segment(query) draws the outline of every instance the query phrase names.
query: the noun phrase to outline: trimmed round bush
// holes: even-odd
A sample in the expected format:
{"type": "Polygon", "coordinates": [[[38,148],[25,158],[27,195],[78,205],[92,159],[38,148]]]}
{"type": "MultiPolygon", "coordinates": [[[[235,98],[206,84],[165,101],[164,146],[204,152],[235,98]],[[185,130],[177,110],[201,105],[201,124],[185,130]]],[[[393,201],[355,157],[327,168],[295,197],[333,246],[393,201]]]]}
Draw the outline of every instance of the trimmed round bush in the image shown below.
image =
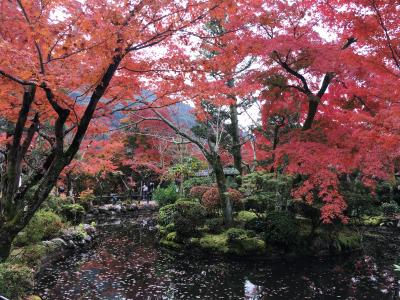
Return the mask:
{"type": "Polygon", "coordinates": [[[286,212],[277,211],[271,213],[267,215],[266,222],[266,231],[265,235],[267,243],[270,243],[286,249],[296,244],[297,244],[299,233],[299,227],[294,217],[290,214],[286,212]]]}
{"type": "Polygon", "coordinates": [[[189,197],[193,198],[202,199],[203,195],[212,187],[208,186],[200,185],[202,186],[195,186],[191,188],[189,193],[189,197]]]}
{"type": "MultiPolygon", "coordinates": [[[[208,191],[204,193],[202,197],[201,202],[206,208],[210,210],[215,209],[221,208],[222,204],[219,196],[219,192],[217,188],[213,187],[213,188],[208,189],[208,191]]],[[[238,208],[242,207],[242,195],[238,190],[232,189],[228,189],[228,193],[231,201],[233,205],[233,207],[238,208]]]]}

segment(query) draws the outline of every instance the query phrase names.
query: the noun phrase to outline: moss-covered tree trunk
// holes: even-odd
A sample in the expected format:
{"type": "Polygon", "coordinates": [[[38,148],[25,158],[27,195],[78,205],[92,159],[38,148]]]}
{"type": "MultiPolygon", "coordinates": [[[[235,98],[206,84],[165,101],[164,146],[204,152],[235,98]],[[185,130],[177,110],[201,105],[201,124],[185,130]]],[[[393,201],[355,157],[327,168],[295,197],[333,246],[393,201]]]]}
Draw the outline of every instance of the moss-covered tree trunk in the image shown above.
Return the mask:
{"type": "Polygon", "coordinates": [[[231,227],[233,220],[233,210],[231,201],[227,191],[226,179],[220,157],[218,154],[214,154],[211,160],[209,160],[211,164],[216,177],[216,181],[219,195],[221,203],[223,210],[224,222],[227,227],[231,227]]]}

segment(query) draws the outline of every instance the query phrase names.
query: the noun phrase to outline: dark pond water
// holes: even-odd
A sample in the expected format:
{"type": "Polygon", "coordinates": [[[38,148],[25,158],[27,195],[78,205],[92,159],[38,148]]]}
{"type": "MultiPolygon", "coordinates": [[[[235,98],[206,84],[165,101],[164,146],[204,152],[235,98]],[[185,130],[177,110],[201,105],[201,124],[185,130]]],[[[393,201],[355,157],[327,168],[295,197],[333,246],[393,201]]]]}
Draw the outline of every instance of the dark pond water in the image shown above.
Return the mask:
{"type": "MultiPolygon", "coordinates": [[[[385,258],[377,253],[376,257],[366,256],[350,257],[332,260],[315,260],[305,259],[292,262],[268,262],[224,260],[212,257],[197,258],[190,256],[177,256],[156,246],[154,234],[143,229],[136,224],[125,222],[120,224],[101,226],[97,244],[90,250],[70,257],[48,267],[38,277],[38,283],[34,292],[44,299],[166,299],[398,299],[398,279],[392,269],[396,254],[391,252],[385,258]]],[[[391,251],[387,245],[382,244],[383,252],[391,251]]]]}

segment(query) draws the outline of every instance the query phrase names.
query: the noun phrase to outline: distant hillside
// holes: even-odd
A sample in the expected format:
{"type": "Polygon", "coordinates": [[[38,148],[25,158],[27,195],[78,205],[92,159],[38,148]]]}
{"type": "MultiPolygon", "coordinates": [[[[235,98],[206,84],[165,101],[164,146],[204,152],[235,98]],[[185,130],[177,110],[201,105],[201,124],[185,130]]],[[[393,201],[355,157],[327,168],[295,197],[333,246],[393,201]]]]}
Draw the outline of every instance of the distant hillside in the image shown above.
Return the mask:
{"type": "MultiPolygon", "coordinates": [[[[180,126],[182,126],[190,128],[194,126],[196,122],[195,118],[191,111],[194,108],[185,103],[178,103],[167,108],[169,112],[173,122],[180,126]]],[[[78,91],[74,91],[69,94],[70,98],[76,99],[77,103],[82,104],[88,103],[90,99],[90,95],[86,95],[81,97],[81,93],[78,91]]],[[[121,125],[121,121],[125,116],[122,112],[118,111],[113,114],[113,118],[111,124],[111,128],[116,128],[121,125]]],[[[136,97],[144,99],[149,102],[154,101],[155,99],[155,95],[148,91],[143,91],[142,95],[136,97]]],[[[116,111],[123,106],[120,103],[115,106],[116,111]]],[[[99,101],[107,101],[107,99],[103,98],[99,101]]],[[[135,106],[140,106],[140,103],[132,105],[135,106]]]]}

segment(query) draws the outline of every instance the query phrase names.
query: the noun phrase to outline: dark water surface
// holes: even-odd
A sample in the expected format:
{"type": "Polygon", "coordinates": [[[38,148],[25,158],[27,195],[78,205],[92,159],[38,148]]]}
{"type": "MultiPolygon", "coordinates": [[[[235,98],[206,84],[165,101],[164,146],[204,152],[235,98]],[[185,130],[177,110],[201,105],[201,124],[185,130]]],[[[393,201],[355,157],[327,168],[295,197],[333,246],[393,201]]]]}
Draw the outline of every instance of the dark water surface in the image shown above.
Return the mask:
{"type": "Polygon", "coordinates": [[[373,257],[367,256],[350,257],[332,260],[318,260],[304,259],[291,262],[268,262],[223,260],[211,257],[196,258],[191,256],[177,256],[159,248],[155,243],[155,234],[142,229],[138,224],[124,223],[99,227],[99,235],[97,245],[84,253],[76,254],[62,261],[53,264],[44,270],[38,277],[38,283],[34,292],[44,299],[163,299],[398,299],[398,279],[393,271],[396,253],[381,256],[387,249],[373,257]]]}

